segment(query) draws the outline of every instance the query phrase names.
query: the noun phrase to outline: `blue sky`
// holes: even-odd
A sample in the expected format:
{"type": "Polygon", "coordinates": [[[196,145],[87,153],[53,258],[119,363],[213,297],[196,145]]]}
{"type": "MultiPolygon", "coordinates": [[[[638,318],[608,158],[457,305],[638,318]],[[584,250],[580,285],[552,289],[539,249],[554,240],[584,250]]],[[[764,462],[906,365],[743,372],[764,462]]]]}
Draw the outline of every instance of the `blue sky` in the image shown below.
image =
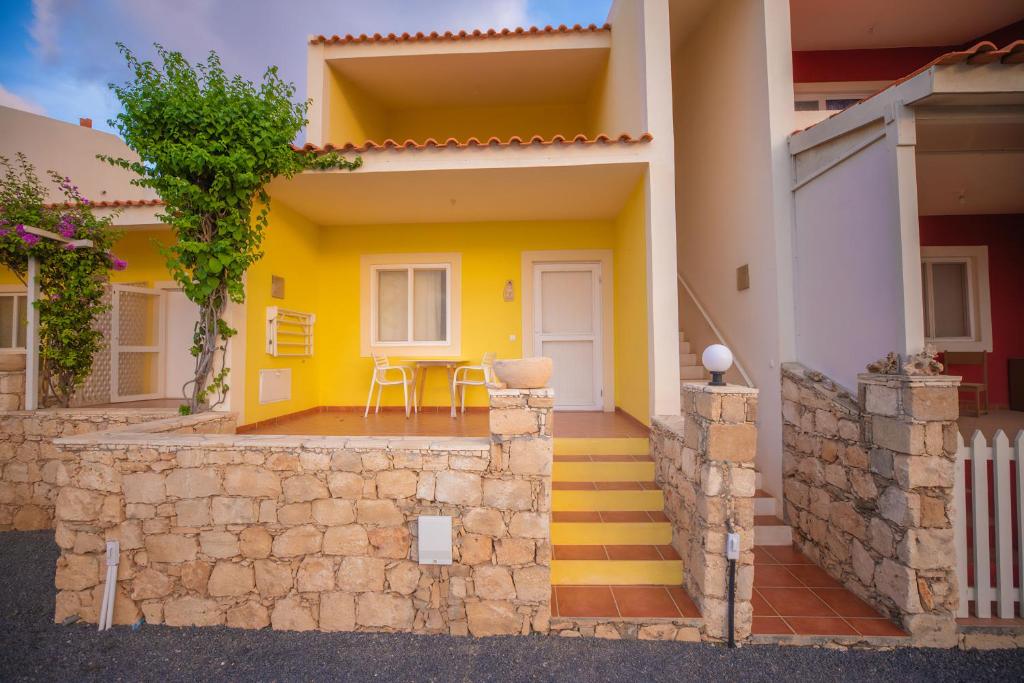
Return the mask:
{"type": "Polygon", "coordinates": [[[305,38],[311,34],[436,31],[528,25],[604,23],[611,0],[20,0],[0,0],[0,103],[76,123],[79,117],[91,117],[96,128],[110,130],[106,122],[119,107],[106,86],[110,81],[121,82],[129,76],[113,43],[120,39],[141,56],[152,56],[152,42],[180,51],[193,60],[201,59],[210,48],[219,52],[226,68],[256,80],[270,63],[278,65],[284,77],[297,83],[300,95],[305,92],[305,38]]]}

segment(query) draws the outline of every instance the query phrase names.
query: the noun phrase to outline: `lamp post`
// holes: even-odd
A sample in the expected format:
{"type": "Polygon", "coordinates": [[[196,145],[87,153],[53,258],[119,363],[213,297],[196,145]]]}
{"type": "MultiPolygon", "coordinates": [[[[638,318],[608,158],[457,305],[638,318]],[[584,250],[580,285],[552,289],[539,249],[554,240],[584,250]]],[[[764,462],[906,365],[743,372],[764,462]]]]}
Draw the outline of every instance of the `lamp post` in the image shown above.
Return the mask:
{"type": "Polygon", "coordinates": [[[726,386],[724,379],[724,374],[733,364],[733,354],[726,346],[719,344],[714,344],[707,347],[702,354],[702,364],[711,374],[711,381],[707,383],[711,386],[726,386]]]}

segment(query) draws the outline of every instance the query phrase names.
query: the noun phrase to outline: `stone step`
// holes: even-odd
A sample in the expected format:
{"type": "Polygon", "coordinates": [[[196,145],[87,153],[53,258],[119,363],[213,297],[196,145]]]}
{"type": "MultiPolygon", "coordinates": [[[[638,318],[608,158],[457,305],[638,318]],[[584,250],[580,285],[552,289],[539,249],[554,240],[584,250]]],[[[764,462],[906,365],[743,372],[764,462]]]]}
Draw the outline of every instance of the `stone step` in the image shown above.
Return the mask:
{"type": "Polygon", "coordinates": [[[775,498],[765,491],[759,489],[755,492],[754,503],[754,512],[755,516],[777,516],[777,502],[775,498]]]}
{"type": "Polygon", "coordinates": [[[552,511],[661,511],[664,507],[664,496],[661,490],[553,490],[552,495],[552,511]]]}
{"type": "Polygon", "coordinates": [[[679,341],[679,350],[680,354],[687,354],[691,353],[691,343],[687,341],[679,341]]]}
{"type": "Polygon", "coordinates": [[[550,527],[552,545],[628,545],[632,544],[651,545],[667,545],[672,543],[672,525],[666,521],[603,521],[600,517],[595,521],[559,521],[559,518],[583,518],[583,515],[566,513],[553,515],[550,527]]]}
{"type": "Polygon", "coordinates": [[[648,455],[650,446],[649,439],[645,437],[623,437],[601,438],[579,437],[554,437],[554,455],[648,455]]]}
{"type": "Polygon", "coordinates": [[[686,341],[685,334],[685,332],[680,330],[679,333],[679,341],[681,342],[686,341]]]}
{"type": "Polygon", "coordinates": [[[682,583],[682,560],[562,560],[552,559],[551,564],[551,585],[655,585],[678,586],[682,583]]]}
{"type": "Polygon", "coordinates": [[[792,542],[792,529],[776,516],[772,515],[763,516],[759,515],[755,515],[755,526],[754,530],[755,534],[755,545],[790,545],[792,542]]]}
{"type": "Polygon", "coordinates": [[[680,353],[680,367],[695,366],[700,365],[696,353],[680,353]]]}
{"type": "Polygon", "coordinates": [[[653,481],[655,477],[655,465],[652,460],[645,461],[630,461],[572,462],[554,461],[552,469],[552,480],[558,482],[586,482],[653,481]]]}
{"type": "Polygon", "coordinates": [[[680,379],[683,381],[691,381],[705,379],[705,369],[700,365],[693,366],[680,366],[680,379]]]}

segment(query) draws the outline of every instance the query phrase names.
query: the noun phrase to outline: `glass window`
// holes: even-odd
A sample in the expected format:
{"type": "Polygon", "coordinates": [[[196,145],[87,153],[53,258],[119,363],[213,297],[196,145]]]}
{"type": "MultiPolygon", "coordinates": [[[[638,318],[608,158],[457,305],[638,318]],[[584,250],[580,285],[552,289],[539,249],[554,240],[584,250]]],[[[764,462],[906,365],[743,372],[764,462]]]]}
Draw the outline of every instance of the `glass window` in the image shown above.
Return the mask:
{"type": "Polygon", "coordinates": [[[387,344],[448,343],[450,304],[450,265],[383,266],[374,269],[376,294],[372,302],[375,309],[372,313],[376,326],[373,342],[377,344],[387,344]]]}
{"type": "Polygon", "coordinates": [[[26,341],[27,321],[27,299],[26,295],[5,293],[0,295],[0,349],[24,349],[26,341]]]}
{"type": "Polygon", "coordinates": [[[821,110],[817,98],[812,100],[795,100],[795,111],[816,111],[821,110]]]}
{"type": "Polygon", "coordinates": [[[972,274],[968,259],[945,258],[947,259],[925,259],[922,263],[922,278],[925,332],[926,337],[930,339],[974,339],[974,329],[972,307],[972,274]]]}
{"type": "Polygon", "coordinates": [[[833,99],[826,99],[825,105],[825,109],[829,111],[841,111],[855,104],[860,101],[860,98],[839,98],[833,99]]]}

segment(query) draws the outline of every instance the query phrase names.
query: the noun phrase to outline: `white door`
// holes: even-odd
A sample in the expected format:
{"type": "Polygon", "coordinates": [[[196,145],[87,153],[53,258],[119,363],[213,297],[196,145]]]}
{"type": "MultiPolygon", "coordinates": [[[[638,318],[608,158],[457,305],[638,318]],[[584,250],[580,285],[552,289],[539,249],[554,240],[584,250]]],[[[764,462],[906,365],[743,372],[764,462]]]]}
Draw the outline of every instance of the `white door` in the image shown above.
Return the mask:
{"type": "Polygon", "coordinates": [[[543,263],[534,266],[534,355],[552,357],[554,365],[551,385],[554,389],[556,408],[562,410],[599,410],[603,407],[601,291],[601,265],[597,263],[543,263]]]}
{"type": "Polygon", "coordinates": [[[164,294],[163,290],[126,285],[112,285],[111,369],[111,402],[119,402],[163,398],[164,372],[162,353],[163,337],[165,326],[164,294]]]}
{"type": "Polygon", "coordinates": [[[195,359],[191,354],[195,326],[199,318],[198,307],[183,294],[182,290],[165,290],[165,319],[167,323],[165,337],[164,365],[165,369],[165,397],[170,398],[183,398],[183,386],[194,377],[195,359]]]}

